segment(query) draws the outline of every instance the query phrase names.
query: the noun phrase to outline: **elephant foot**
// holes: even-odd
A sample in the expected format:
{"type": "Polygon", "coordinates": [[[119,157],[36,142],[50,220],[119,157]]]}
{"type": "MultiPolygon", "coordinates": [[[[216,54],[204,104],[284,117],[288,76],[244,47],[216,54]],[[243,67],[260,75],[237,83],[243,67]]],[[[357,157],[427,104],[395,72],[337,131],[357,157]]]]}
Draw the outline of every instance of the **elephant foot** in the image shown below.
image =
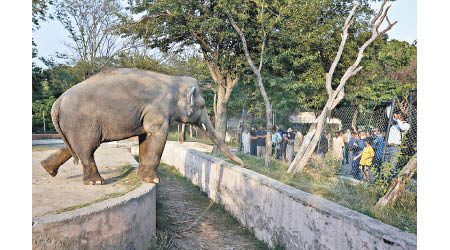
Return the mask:
{"type": "Polygon", "coordinates": [[[58,168],[55,169],[49,166],[45,163],[45,160],[44,160],[40,162],[42,163],[41,164],[44,169],[53,177],[55,177],[56,176],[58,172],[58,168]]]}
{"type": "Polygon", "coordinates": [[[83,181],[85,185],[103,185],[104,183],[104,179],[100,176],[93,176],[95,177],[87,178],[83,178],[83,181]]]}
{"type": "Polygon", "coordinates": [[[153,171],[149,173],[139,173],[138,171],[138,176],[140,177],[142,181],[148,183],[152,183],[156,184],[160,183],[160,179],[156,172],[157,171],[153,171]]]}
{"type": "Polygon", "coordinates": [[[67,148],[62,148],[57,151],[48,156],[48,157],[40,162],[44,169],[53,177],[57,175],[59,167],[72,157],[72,155],[69,149],[67,148]]]}

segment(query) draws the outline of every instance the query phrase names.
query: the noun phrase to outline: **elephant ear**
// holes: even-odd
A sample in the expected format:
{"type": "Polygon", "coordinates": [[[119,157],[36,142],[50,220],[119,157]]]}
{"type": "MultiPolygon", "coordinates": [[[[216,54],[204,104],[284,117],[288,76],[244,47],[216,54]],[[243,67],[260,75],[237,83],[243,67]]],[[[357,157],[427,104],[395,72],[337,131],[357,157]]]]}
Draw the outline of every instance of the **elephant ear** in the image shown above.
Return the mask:
{"type": "Polygon", "coordinates": [[[187,104],[186,107],[186,114],[188,117],[192,115],[193,114],[194,102],[194,95],[196,87],[193,87],[187,92],[186,97],[187,104]]]}

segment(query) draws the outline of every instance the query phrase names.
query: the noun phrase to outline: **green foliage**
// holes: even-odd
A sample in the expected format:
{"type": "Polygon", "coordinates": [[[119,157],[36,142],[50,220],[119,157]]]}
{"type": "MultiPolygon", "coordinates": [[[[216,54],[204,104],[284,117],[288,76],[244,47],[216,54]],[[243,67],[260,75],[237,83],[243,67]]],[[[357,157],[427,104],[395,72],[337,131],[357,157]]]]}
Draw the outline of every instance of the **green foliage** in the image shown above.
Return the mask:
{"type": "Polygon", "coordinates": [[[56,98],[52,96],[47,98],[37,100],[32,103],[32,127],[33,131],[44,131],[43,125],[44,126],[43,120],[44,121],[45,120],[46,131],[55,131],[51,118],[51,108],[53,104],[53,103],[56,99],[56,98]]]}
{"type": "Polygon", "coordinates": [[[55,100],[65,91],[77,83],[82,81],[83,73],[78,66],[56,65],[49,69],[43,69],[33,64],[32,73],[32,131],[35,132],[39,131],[43,133],[44,127],[44,119],[45,123],[46,131],[55,131],[51,118],[51,108],[55,100]]]}
{"type": "Polygon", "coordinates": [[[168,65],[163,64],[160,60],[155,59],[151,56],[147,55],[146,53],[142,53],[138,51],[132,52],[121,52],[118,56],[114,61],[114,65],[120,67],[136,68],[146,70],[168,74],[174,74],[175,70],[168,65]]]}
{"type": "Polygon", "coordinates": [[[394,174],[393,171],[395,167],[393,163],[389,162],[384,162],[381,167],[380,171],[379,172],[375,166],[371,166],[371,172],[374,176],[374,183],[379,189],[381,194],[385,194],[387,191],[389,187],[389,182],[394,174]]]}

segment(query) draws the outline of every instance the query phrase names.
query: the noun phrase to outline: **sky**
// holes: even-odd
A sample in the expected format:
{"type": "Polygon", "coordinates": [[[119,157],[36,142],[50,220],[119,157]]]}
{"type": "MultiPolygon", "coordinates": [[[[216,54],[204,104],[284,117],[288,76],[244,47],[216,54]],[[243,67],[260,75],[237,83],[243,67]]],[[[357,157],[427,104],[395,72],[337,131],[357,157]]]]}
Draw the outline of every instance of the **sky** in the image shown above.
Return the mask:
{"type": "MultiPolygon", "coordinates": [[[[388,33],[390,38],[408,42],[411,43],[417,39],[417,0],[396,0],[397,1],[388,4],[392,5],[389,11],[389,17],[391,22],[398,21],[398,22],[388,33]]],[[[46,57],[55,55],[55,51],[62,53],[71,51],[64,44],[69,42],[68,33],[58,21],[54,20],[50,20],[49,22],[41,22],[41,28],[33,33],[33,38],[37,45],[38,53],[38,57],[46,57]]],[[[381,2],[371,3],[374,9],[379,9],[381,2]]],[[[39,66],[44,67],[43,63],[37,59],[32,60],[39,66]]]]}

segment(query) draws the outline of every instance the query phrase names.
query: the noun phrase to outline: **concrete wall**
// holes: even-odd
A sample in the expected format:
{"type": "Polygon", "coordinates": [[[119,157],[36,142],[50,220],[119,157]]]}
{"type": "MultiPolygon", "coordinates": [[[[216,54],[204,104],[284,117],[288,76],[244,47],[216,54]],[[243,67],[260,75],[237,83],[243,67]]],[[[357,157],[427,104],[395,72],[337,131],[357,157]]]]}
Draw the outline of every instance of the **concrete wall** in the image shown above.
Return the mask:
{"type": "Polygon", "coordinates": [[[36,218],[33,219],[32,236],[32,243],[33,249],[148,249],[150,240],[156,231],[156,192],[154,184],[145,184],[132,191],[120,197],[106,200],[83,208],[55,215],[49,215],[36,218]]]}
{"type": "Polygon", "coordinates": [[[174,166],[186,177],[199,187],[213,200],[224,205],[224,207],[246,227],[252,231],[257,238],[266,242],[273,246],[277,237],[289,249],[341,249],[345,250],[378,249],[416,249],[416,236],[324,199],[299,190],[249,170],[233,165],[221,160],[188,148],[175,142],[168,141],[162,157],[162,162],[174,166]]]}

